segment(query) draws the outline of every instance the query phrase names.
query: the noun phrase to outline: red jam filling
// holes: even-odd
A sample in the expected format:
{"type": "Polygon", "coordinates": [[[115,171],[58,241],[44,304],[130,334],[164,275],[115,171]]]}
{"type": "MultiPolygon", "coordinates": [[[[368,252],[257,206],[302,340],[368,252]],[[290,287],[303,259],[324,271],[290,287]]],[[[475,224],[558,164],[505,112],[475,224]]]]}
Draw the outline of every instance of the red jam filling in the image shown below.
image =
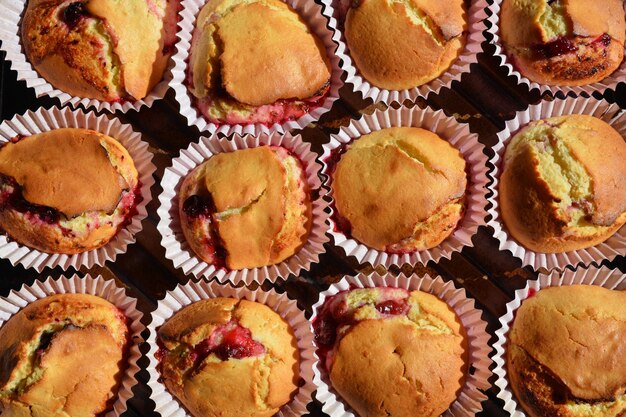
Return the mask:
{"type": "Polygon", "coordinates": [[[72,29],[76,27],[84,17],[89,15],[84,2],[75,2],[68,5],[61,13],[61,19],[68,27],[72,29]]]}
{"type": "Polygon", "coordinates": [[[611,36],[605,33],[597,38],[591,43],[596,45],[600,44],[604,47],[608,47],[610,44],[612,40],[611,36]]]}
{"type": "Polygon", "coordinates": [[[531,298],[536,295],[537,291],[536,289],[532,288],[531,287],[528,291],[527,296],[527,298],[531,298]]]}
{"type": "Polygon", "coordinates": [[[408,313],[409,307],[406,300],[388,300],[383,302],[376,304],[375,308],[382,314],[391,315],[404,315],[408,313]]]}
{"type": "Polygon", "coordinates": [[[0,194],[0,209],[9,208],[24,214],[28,213],[38,218],[39,220],[48,224],[54,224],[59,222],[61,218],[61,213],[57,210],[53,208],[30,203],[24,199],[21,187],[13,178],[0,174],[0,184],[8,185],[13,190],[12,192],[4,191],[0,194]]]}
{"type": "Polygon", "coordinates": [[[198,220],[209,221],[209,235],[203,243],[208,252],[212,255],[213,261],[213,265],[217,268],[226,268],[226,259],[228,254],[222,242],[217,229],[217,225],[213,216],[217,211],[211,194],[205,196],[193,195],[187,198],[183,204],[183,212],[188,216],[191,221],[198,220]]]}
{"type": "Polygon", "coordinates": [[[250,330],[245,328],[233,321],[227,324],[219,327],[212,333],[210,337],[204,340],[195,346],[193,350],[194,360],[195,363],[200,363],[211,354],[215,354],[220,360],[225,361],[231,358],[236,359],[241,359],[249,357],[259,356],[265,353],[265,347],[260,343],[253,340],[250,330]]]}
{"type": "Polygon", "coordinates": [[[544,44],[536,45],[535,49],[537,53],[546,58],[549,58],[575,52],[578,50],[577,46],[569,39],[565,37],[561,36],[550,42],[544,44]]]}

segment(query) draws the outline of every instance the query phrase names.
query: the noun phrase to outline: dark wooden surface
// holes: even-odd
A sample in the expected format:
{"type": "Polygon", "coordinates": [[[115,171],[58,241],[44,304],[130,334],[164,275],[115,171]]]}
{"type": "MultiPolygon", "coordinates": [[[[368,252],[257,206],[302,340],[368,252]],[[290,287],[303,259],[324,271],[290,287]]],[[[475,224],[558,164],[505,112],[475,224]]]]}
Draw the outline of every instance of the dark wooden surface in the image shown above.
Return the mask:
{"type": "MultiPolygon", "coordinates": [[[[195,127],[188,127],[170,90],[165,100],[159,101],[150,109],[113,115],[143,134],[143,139],[150,143],[157,168],[152,202],[148,206],[148,218],[144,220],[142,232],[137,235],[137,242],[129,247],[127,252],[105,266],[78,270],[79,275],[87,273],[113,279],[138,301],[138,306],[147,317],[156,307],[156,302],[179,283],[186,283],[190,278],[165,258],[160,235],[156,229],[159,185],[164,170],[175,156],[190,143],[197,141],[201,134],[195,127]]],[[[444,110],[447,115],[455,117],[461,123],[468,123],[472,132],[477,133],[488,149],[496,143],[496,134],[515,113],[543,99],[559,99],[516,85],[514,78],[506,75],[493,56],[494,47],[484,43],[484,52],[479,55],[479,63],[471,65],[471,71],[449,89],[442,89],[440,93],[417,101],[418,106],[444,110]]],[[[505,312],[505,304],[512,299],[515,290],[524,286],[527,279],[536,279],[536,273],[529,268],[521,268],[521,263],[508,252],[500,252],[489,227],[481,227],[473,239],[474,247],[465,249],[448,260],[412,267],[392,268],[389,272],[395,275],[399,272],[438,275],[463,287],[484,312],[482,317],[489,323],[488,330],[492,335],[498,327],[497,318],[505,312]]],[[[372,271],[371,266],[359,264],[329,243],[319,263],[298,277],[290,276],[285,281],[272,286],[280,292],[287,291],[309,315],[311,306],[317,301],[318,293],[343,276],[372,271]]],[[[314,151],[321,153],[321,147],[340,126],[346,126],[351,119],[386,107],[363,99],[346,85],[341,91],[341,98],[321,120],[300,131],[304,140],[310,142],[314,151]]],[[[45,97],[38,99],[25,83],[16,81],[16,74],[4,60],[4,53],[0,52],[1,63],[0,82],[0,120],[6,120],[29,109],[58,105],[58,101],[45,97]]],[[[46,270],[41,274],[18,265],[14,267],[6,260],[0,260],[0,296],[6,296],[10,290],[51,276],[71,275],[76,271],[46,270]]],[[[154,405],[148,398],[149,390],[145,384],[147,373],[142,371],[126,416],[155,416],[154,405]]],[[[489,399],[483,403],[484,410],[479,416],[507,416],[493,388],[488,391],[489,399]]],[[[621,83],[615,92],[594,95],[626,108],[626,84],[621,83]]],[[[622,256],[611,262],[601,263],[626,272],[626,259],[622,256]]],[[[322,416],[320,404],[314,401],[308,407],[311,415],[322,416]]]]}

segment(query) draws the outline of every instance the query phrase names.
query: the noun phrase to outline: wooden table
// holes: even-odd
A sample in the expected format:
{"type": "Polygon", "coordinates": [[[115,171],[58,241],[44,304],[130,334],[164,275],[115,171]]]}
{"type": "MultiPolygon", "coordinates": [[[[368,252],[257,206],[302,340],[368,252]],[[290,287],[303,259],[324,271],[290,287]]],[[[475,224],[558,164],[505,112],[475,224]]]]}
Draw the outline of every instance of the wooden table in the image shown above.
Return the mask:
{"type": "MultiPolygon", "coordinates": [[[[79,275],[87,273],[113,279],[138,301],[138,308],[147,315],[156,308],[156,302],[179,283],[186,283],[190,278],[165,258],[157,225],[158,195],[162,192],[159,183],[165,169],[179,152],[202,135],[195,127],[188,127],[170,90],[165,99],[155,103],[151,109],[114,115],[143,134],[143,139],[150,143],[157,169],[155,176],[157,183],[152,189],[153,198],[148,207],[148,218],[143,221],[143,230],[136,236],[137,242],[129,247],[127,252],[103,267],[81,268],[79,275]]],[[[497,142],[496,134],[515,113],[542,99],[538,91],[529,92],[527,87],[517,85],[493,56],[494,47],[486,43],[476,65],[472,64],[470,73],[464,74],[460,82],[454,82],[451,89],[442,89],[440,93],[417,101],[416,106],[442,110],[462,123],[468,123],[471,131],[478,134],[481,142],[489,148],[497,142]]],[[[509,253],[499,251],[491,228],[481,227],[473,240],[475,246],[453,255],[451,259],[413,267],[391,268],[390,273],[439,275],[463,287],[482,310],[493,342],[499,318],[505,311],[505,306],[513,297],[514,291],[524,286],[527,279],[536,279],[536,273],[528,267],[521,269],[521,262],[509,253]]],[[[319,262],[298,277],[290,276],[285,282],[274,285],[279,292],[286,291],[310,315],[312,305],[318,300],[318,293],[344,276],[373,271],[370,265],[359,265],[353,258],[346,258],[342,250],[329,243],[319,262]]],[[[321,120],[296,133],[312,144],[312,150],[321,154],[321,147],[339,127],[348,125],[349,120],[385,107],[363,99],[346,85],[341,89],[341,98],[321,120]]],[[[16,81],[16,74],[4,60],[4,53],[0,53],[2,63],[0,77],[0,120],[6,120],[29,109],[58,105],[58,101],[45,97],[37,99],[25,83],[16,81]]],[[[72,275],[74,271],[65,272],[59,268],[38,273],[20,266],[13,267],[8,260],[0,260],[0,296],[6,296],[10,290],[50,276],[72,275]]],[[[125,416],[156,416],[154,405],[148,398],[149,390],[145,385],[148,372],[142,371],[138,376],[141,383],[136,387],[125,416]]],[[[484,410],[479,416],[507,416],[492,387],[488,392],[489,399],[483,403],[484,410]]],[[[626,108],[626,84],[620,83],[616,93],[608,92],[603,97],[610,102],[617,102],[622,109],[626,108]]],[[[601,264],[626,271],[626,259],[622,255],[614,261],[601,264]]],[[[308,406],[312,416],[323,416],[319,402],[314,401],[308,406]]],[[[145,367],[145,357],[139,364],[145,367]]],[[[543,99],[554,99],[546,94],[543,99]]]]}

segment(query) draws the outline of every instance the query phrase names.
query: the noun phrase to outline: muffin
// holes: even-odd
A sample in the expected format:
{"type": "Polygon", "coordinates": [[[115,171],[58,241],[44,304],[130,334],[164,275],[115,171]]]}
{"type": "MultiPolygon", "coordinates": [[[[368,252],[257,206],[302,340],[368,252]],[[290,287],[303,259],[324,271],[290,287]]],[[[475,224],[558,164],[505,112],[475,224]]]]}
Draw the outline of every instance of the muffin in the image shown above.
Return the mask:
{"type": "Polygon", "coordinates": [[[324,45],[310,30],[300,16],[287,4],[279,0],[209,0],[199,13],[193,35],[187,72],[187,84],[194,103],[205,118],[214,124],[249,124],[258,123],[270,125],[296,119],[320,105],[329,90],[331,69],[324,45]]]}
{"type": "Polygon", "coordinates": [[[507,349],[508,375],[513,392],[527,414],[533,417],[553,416],[564,417],[622,417],[626,411],[626,363],[623,359],[626,352],[626,292],[611,290],[596,286],[575,285],[542,289],[533,296],[525,300],[517,311],[510,332],[507,349]]]}
{"type": "Polygon", "coordinates": [[[427,83],[438,77],[451,66],[465,46],[467,25],[464,0],[407,0],[403,1],[385,0],[360,0],[354,1],[340,0],[340,9],[345,9],[345,37],[352,57],[359,71],[366,80],[377,87],[392,90],[399,90],[413,88],[427,83]]]}
{"type": "Polygon", "coordinates": [[[463,326],[454,312],[446,303],[427,293],[393,288],[370,288],[345,291],[326,299],[313,323],[319,355],[335,390],[361,417],[386,417],[391,415],[397,417],[437,417],[447,410],[454,401],[464,384],[467,365],[467,340],[463,326]]]}
{"type": "Polygon", "coordinates": [[[31,248],[50,253],[74,254],[98,248],[106,244],[131,220],[136,205],[141,199],[138,175],[131,157],[123,146],[113,138],[91,130],[72,128],[63,128],[29,136],[19,136],[0,146],[0,227],[14,240],[31,248]]]}
{"type": "Polygon", "coordinates": [[[179,0],[127,0],[123,1],[107,0],[29,0],[21,25],[21,37],[26,56],[37,72],[56,88],[74,96],[94,99],[109,102],[142,100],[163,77],[175,41],[179,0]]]}
{"type": "Polygon", "coordinates": [[[157,338],[160,348],[157,354],[159,362],[158,369],[168,390],[196,417],[224,417],[244,415],[254,417],[272,416],[295,395],[299,378],[299,355],[293,331],[281,317],[265,305],[249,301],[226,298],[214,298],[199,301],[181,310],[158,329],[157,338]]]}
{"type": "Polygon", "coordinates": [[[327,163],[330,167],[335,208],[334,220],[340,231],[374,249],[391,253],[403,253],[435,247],[452,233],[463,215],[467,183],[465,161],[459,151],[434,133],[420,128],[399,127],[385,129],[368,134],[343,147],[336,150],[327,163]]]}
{"type": "Polygon", "coordinates": [[[626,24],[622,0],[569,0],[503,0],[500,16],[500,33],[505,51],[516,68],[523,75],[533,81],[543,84],[566,86],[578,86],[597,82],[607,77],[619,67],[623,59],[626,34],[626,24]]]}
{"type": "Polygon", "coordinates": [[[255,148],[243,149],[232,152],[216,154],[188,174],[183,181],[179,194],[179,212],[182,230],[189,245],[202,260],[219,268],[238,269],[260,267],[279,263],[296,253],[307,240],[311,223],[311,205],[308,187],[300,161],[285,148],[273,146],[261,146],[255,148]]]}
{"type": "Polygon", "coordinates": [[[98,297],[84,294],[62,294],[47,297],[30,303],[7,321],[0,329],[0,413],[4,416],[100,416],[112,408],[123,371],[123,362],[128,348],[129,334],[125,316],[112,304],[98,297]]]}
{"type": "Polygon", "coordinates": [[[587,115],[568,115],[531,122],[512,138],[505,151],[503,171],[500,178],[499,193],[500,212],[509,234],[527,249],[545,253],[559,253],[591,247],[604,241],[616,232],[626,221],[626,195],[621,191],[626,184],[626,145],[620,134],[602,120],[587,115]]]}

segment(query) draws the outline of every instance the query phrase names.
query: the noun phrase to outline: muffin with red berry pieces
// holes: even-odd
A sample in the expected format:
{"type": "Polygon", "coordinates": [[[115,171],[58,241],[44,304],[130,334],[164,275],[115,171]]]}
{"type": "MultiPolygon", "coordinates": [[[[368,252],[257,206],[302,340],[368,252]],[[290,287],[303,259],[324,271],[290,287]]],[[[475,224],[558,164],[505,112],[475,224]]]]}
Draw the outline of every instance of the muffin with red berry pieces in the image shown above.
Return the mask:
{"type": "Polygon", "coordinates": [[[112,409],[124,370],[122,365],[126,357],[130,338],[127,323],[127,317],[108,301],[95,296],[83,294],[57,294],[30,303],[7,321],[0,329],[0,413],[4,416],[77,416],[92,417],[101,416],[112,409]]]}
{"type": "Polygon", "coordinates": [[[512,59],[513,64],[522,75],[533,81],[543,84],[563,86],[578,86],[599,82],[615,71],[623,61],[626,36],[626,21],[622,0],[503,0],[500,15],[500,32],[506,54],[512,59]]]}
{"type": "Polygon", "coordinates": [[[127,0],[122,2],[113,0],[30,0],[21,23],[21,36],[26,56],[37,72],[56,88],[71,95],[108,102],[135,101],[146,97],[163,76],[176,39],[179,0],[127,0]]]}
{"type": "Polygon", "coordinates": [[[197,256],[209,264],[233,270],[260,267],[280,263],[296,253],[307,240],[311,225],[311,204],[308,187],[300,160],[283,147],[273,146],[260,146],[251,148],[216,154],[188,174],[183,181],[179,194],[179,209],[182,229],[188,243],[197,256]]]}
{"type": "Polygon", "coordinates": [[[209,0],[199,13],[193,35],[187,71],[187,85],[195,105],[207,120],[217,125],[228,124],[263,124],[270,125],[296,119],[320,106],[330,89],[331,66],[323,44],[302,19],[290,6],[279,0],[209,0]]]}
{"type": "Polygon", "coordinates": [[[407,416],[437,417],[446,411],[455,400],[465,382],[468,355],[467,338],[460,320],[448,305],[431,294],[395,288],[365,288],[341,292],[327,299],[317,313],[313,323],[319,355],[335,391],[362,417],[407,416]]]}
{"type": "Polygon", "coordinates": [[[18,136],[0,147],[0,226],[10,238],[31,248],[48,253],[74,254],[99,248],[107,243],[129,222],[141,197],[137,170],[127,150],[115,139],[92,130],[75,128],[62,128],[30,136],[18,136]]]}
{"type": "Polygon", "coordinates": [[[186,307],[177,313],[158,329],[157,342],[160,346],[158,353],[158,369],[168,390],[184,405],[191,415],[209,417],[216,416],[227,417],[234,416],[268,417],[276,414],[283,405],[287,404],[296,391],[299,378],[299,355],[295,337],[291,328],[280,316],[265,305],[250,301],[225,298],[213,298],[199,301],[186,307]]]}

